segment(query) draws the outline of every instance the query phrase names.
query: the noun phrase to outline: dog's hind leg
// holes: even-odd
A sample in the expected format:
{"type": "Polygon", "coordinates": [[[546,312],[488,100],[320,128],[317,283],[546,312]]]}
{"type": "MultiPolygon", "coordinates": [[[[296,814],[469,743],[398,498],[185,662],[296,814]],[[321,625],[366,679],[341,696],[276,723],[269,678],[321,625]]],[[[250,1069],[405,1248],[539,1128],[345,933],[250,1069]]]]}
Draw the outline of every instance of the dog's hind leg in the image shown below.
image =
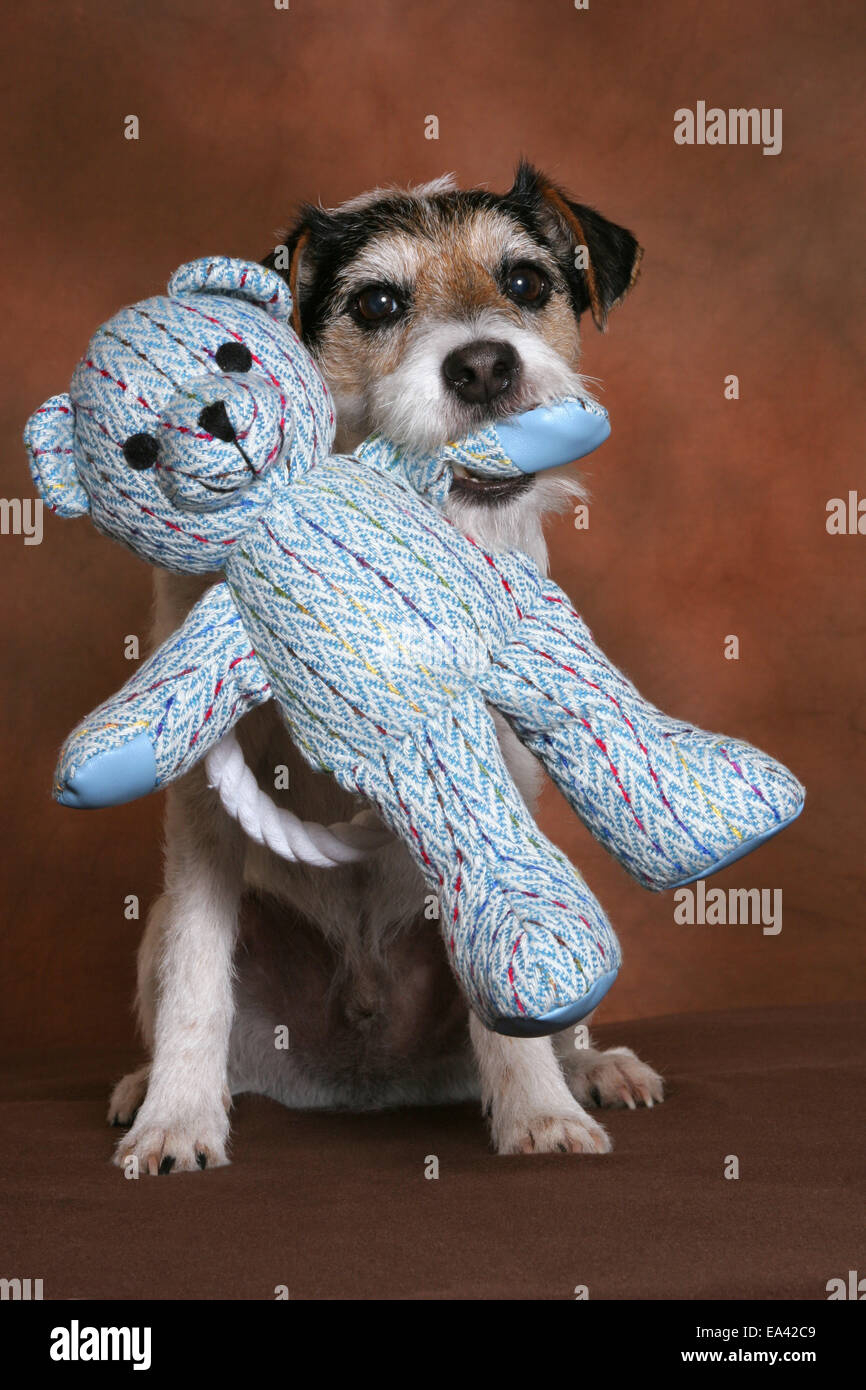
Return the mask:
{"type": "Polygon", "coordinates": [[[146,1063],[134,1071],[127,1074],[116,1084],[111,1093],[107,1118],[110,1125],[124,1127],[131,1126],[146,1095],[150,1071],[150,1064],[146,1063]]]}
{"type": "Polygon", "coordinates": [[[664,1100],[664,1084],[662,1078],[653,1068],[642,1062],[629,1047],[617,1047],[602,1051],[593,1046],[587,1027],[589,1018],[576,1028],[567,1030],[555,1036],[553,1044],[570,1090],[577,1100],[584,1104],[634,1109],[642,1105],[650,1108],[664,1100]]]}

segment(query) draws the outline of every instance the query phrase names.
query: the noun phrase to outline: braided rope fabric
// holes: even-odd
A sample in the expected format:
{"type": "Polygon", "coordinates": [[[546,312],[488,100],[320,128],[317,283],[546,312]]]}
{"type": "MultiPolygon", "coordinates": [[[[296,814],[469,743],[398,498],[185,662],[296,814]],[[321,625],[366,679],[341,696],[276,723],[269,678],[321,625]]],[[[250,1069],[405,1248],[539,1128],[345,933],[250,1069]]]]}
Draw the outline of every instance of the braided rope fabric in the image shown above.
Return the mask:
{"type": "Polygon", "coordinates": [[[69,396],[54,396],[29,419],[24,438],[34,482],[50,509],[68,517],[89,511],[95,525],[151,563],[182,573],[219,573],[236,539],[270,501],[277,479],[274,463],[289,456],[296,477],[330,451],[336,422],[329,392],[307,351],[285,323],[274,317],[272,295],[291,304],[285,285],[272,271],[218,256],[191,263],[171,278],[178,294],[160,295],[124,309],[97,330],[73,374],[69,396]],[[227,398],[236,426],[236,441],[230,446],[197,424],[197,416],[216,398],[227,398]],[[125,460],[124,443],[138,434],[150,434],[160,445],[155,467],[138,471],[125,460]],[[226,343],[244,344],[252,353],[250,373],[226,373],[219,368],[218,351],[226,343]],[[238,287],[241,278],[258,298],[246,299],[238,287]]]}
{"type": "Polygon", "coordinates": [[[293,488],[292,506],[265,515],[232,554],[226,575],[296,744],[312,764],[369,799],[392,829],[404,839],[441,904],[443,929],[456,972],[480,1017],[492,1024],[513,1017],[535,1019],[577,1002],[620,961],[618,944],[603,911],[579,875],[535,826],[502,761],[492,721],[477,692],[495,651],[512,641],[521,616],[498,561],[465,538],[407,484],[373,467],[369,450],[363,460],[337,457],[320,463],[293,488]]]}
{"type": "Polygon", "coordinates": [[[64,796],[96,763],[111,764],[111,784],[141,794],[142,737],[152,759],[152,786],[170,782],[215,747],[250,706],[274,697],[301,755],[367,801],[406,844],[441,904],[445,946],[473,1006],[485,1022],[509,1032],[512,1024],[578,1016],[616,972],[621,953],[605,914],[575,869],[537,829],[504,766],[486,702],[502,710],[600,840],[647,886],[662,887],[708,869],[784,824],[803,797],[795,778],[765,754],[671,720],[649,705],[605,658],[565,596],[520,553],[489,554],[450,524],[441,511],[454,463],[490,454],[493,471],[508,465],[482,433],[426,459],[374,438],[353,457],[332,456],[333,410],[317,369],[287,323],[287,291],[277,275],[218,257],[193,263],[173,277],[174,292],[124,311],[98,332],[74,376],[70,397],[53,397],[29,422],[26,437],[34,479],[48,502],[66,516],[90,511],[95,523],[148,560],[184,572],[225,574],[129,683],[77,728],[62,755],[57,784],[64,796]],[[250,369],[223,370],[225,344],[247,348],[250,369]],[[128,446],[143,434],[151,443],[143,456],[128,446]],[[224,426],[212,429],[210,412],[219,405],[224,426]]]}
{"type": "Polygon", "coordinates": [[[95,759],[108,757],[145,734],[154,754],[156,786],[162,786],[187,772],[246,712],[271,697],[270,679],[257,660],[236,605],[225,583],[214,585],[192,608],[182,628],[148,659],[124,687],[87,716],[66,739],[55,775],[55,795],[60,796],[95,759]]]}
{"type": "Polygon", "coordinates": [[[395,744],[381,748],[376,762],[358,765],[357,788],[374,801],[387,823],[405,839],[421,872],[439,895],[443,933],[452,963],[478,1016],[497,1029],[510,1020],[537,1020],[581,1003],[600,979],[617,971],[621,960],[619,943],[600,904],[570,862],[538,829],[518,793],[504,764],[491,717],[479,699],[468,695],[455,707],[450,705],[395,744]]]}
{"type": "Polygon", "coordinates": [[[802,808],[805,789],[786,767],[749,743],[705,731],[666,715],[646,700],[595,644],[591,632],[561,590],[520,557],[515,557],[510,580],[523,614],[518,637],[498,652],[481,686],[509,719],[523,742],[536,753],[584,823],[642,884],[659,891],[696,878],[735,858],[794,819],[802,808]]]}
{"type": "Polygon", "coordinates": [[[300,862],[326,868],[364,860],[392,841],[391,836],[370,811],[362,811],[350,822],[325,827],[317,823],[303,821],[285,808],[279,806],[259,788],[255,776],[244,760],[243,751],[234,733],[230,732],[211,750],[206,759],[207,784],[217,791],[227,812],[238,821],[248,836],[290,862],[300,862]]]}

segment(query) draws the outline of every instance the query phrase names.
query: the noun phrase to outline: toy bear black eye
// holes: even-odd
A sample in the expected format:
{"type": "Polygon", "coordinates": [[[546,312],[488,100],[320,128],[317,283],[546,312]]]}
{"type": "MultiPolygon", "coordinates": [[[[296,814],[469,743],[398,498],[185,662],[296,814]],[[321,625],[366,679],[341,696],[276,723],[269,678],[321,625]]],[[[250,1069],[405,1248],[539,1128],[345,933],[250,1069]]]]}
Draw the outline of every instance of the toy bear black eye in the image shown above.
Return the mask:
{"type": "Polygon", "coordinates": [[[140,471],[151,468],[156,462],[159,454],[159,442],[154,436],[147,433],[139,433],[129,437],[123,444],[123,452],[125,460],[132,468],[140,471]]]}
{"type": "Polygon", "coordinates": [[[248,372],[252,365],[252,355],[250,351],[244,344],[233,341],[229,341],[222,344],[215,353],[215,360],[220,369],[225,372],[248,372]]]}

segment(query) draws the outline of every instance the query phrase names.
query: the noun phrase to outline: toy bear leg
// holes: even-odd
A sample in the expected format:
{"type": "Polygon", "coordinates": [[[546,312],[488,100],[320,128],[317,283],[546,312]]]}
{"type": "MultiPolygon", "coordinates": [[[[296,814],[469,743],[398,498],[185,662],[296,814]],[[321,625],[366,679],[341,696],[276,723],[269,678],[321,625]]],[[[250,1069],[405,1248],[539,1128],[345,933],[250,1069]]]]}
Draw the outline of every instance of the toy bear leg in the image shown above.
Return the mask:
{"type": "Polygon", "coordinates": [[[803,807],[804,789],[783,765],[746,743],[704,731],[661,713],[607,660],[563,592],[546,579],[529,580],[525,570],[519,576],[522,619],[516,637],[498,653],[484,683],[486,697],[509,718],[522,741],[537,754],[584,823],[639,881],[656,891],[682,885],[733,862],[793,821],[803,807]]]}
{"type": "Polygon", "coordinates": [[[491,717],[480,700],[467,698],[381,752],[379,759],[355,768],[354,783],[409,845],[422,872],[439,898],[440,924],[452,965],[476,1013],[489,1028],[505,1033],[531,1036],[556,1032],[590,1013],[613,982],[620,962],[619,946],[601,907],[571,864],[539,831],[515,787],[502,758],[491,717]]]}

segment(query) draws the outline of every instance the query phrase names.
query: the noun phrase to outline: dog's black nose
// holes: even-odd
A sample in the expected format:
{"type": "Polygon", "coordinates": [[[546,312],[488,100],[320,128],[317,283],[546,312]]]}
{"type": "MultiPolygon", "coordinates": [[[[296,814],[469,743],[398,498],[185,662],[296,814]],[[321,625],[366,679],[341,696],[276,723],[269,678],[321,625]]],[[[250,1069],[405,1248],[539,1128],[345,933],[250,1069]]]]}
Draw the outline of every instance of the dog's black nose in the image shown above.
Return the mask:
{"type": "Polygon", "coordinates": [[[519,360],[516,352],[510,344],[500,341],[476,340],[454,350],[443,359],[442,370],[447,386],[466,403],[487,404],[509,389],[519,369],[519,360]]]}
{"type": "Polygon", "coordinates": [[[224,400],[217,400],[202,409],[198,417],[199,426],[213,436],[225,442],[232,442],[236,439],[235,431],[229,419],[224,400]]]}

